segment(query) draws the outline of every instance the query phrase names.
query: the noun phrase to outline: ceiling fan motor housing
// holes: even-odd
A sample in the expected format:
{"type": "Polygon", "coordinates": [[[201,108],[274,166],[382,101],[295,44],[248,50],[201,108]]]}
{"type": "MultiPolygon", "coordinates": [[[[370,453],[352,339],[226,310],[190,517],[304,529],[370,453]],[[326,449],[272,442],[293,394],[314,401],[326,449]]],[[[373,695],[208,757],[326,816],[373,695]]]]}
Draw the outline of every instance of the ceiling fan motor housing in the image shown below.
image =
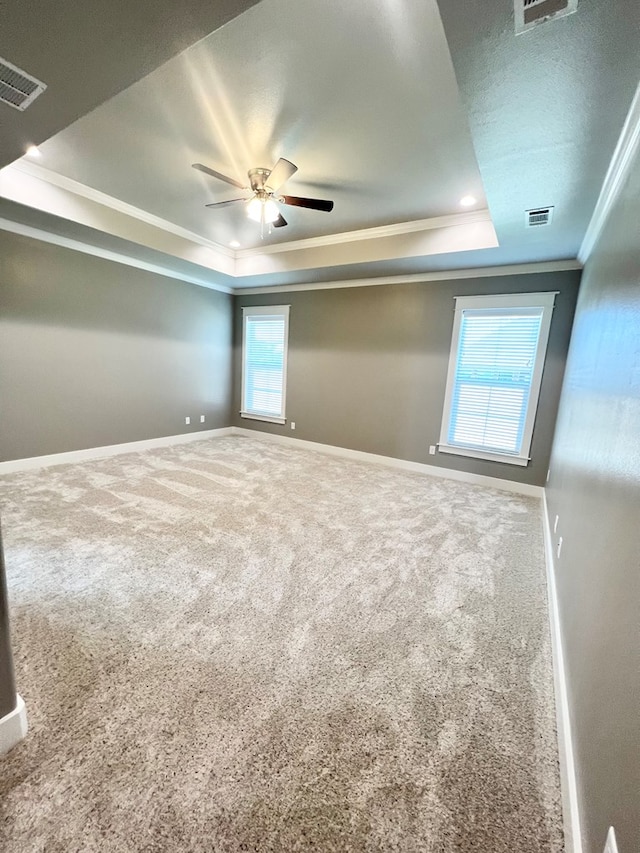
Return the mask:
{"type": "Polygon", "coordinates": [[[265,191],[265,186],[267,178],[271,174],[271,170],[263,168],[253,168],[249,170],[248,175],[250,181],[251,189],[257,193],[265,191]]]}
{"type": "MultiPolygon", "coordinates": [[[[277,209],[276,202],[291,206],[329,212],[334,208],[334,202],[328,200],[276,194],[282,185],[288,181],[297,170],[297,166],[284,158],[280,158],[272,170],[261,167],[250,169],[248,175],[251,189],[254,195],[254,199],[239,198],[206,204],[206,208],[217,208],[234,204],[249,201],[248,210],[255,206],[255,202],[262,203],[262,209],[258,206],[261,222],[268,221],[278,228],[288,224],[280,212],[276,218],[277,209]],[[264,218],[267,206],[271,206],[269,213],[270,219],[264,218]]],[[[246,190],[245,186],[237,180],[200,163],[196,163],[191,166],[197,170],[217,179],[246,190]]],[[[249,217],[257,220],[257,216],[249,212],[249,217]]]]}

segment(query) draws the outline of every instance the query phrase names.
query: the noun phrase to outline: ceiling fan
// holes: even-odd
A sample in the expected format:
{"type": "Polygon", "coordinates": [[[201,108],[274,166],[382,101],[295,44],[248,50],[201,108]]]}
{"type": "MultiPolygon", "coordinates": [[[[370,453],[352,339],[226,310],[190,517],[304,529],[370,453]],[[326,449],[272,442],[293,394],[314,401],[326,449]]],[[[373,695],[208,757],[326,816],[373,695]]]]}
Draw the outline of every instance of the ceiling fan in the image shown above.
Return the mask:
{"type": "Polygon", "coordinates": [[[247,198],[237,198],[205,205],[209,208],[221,207],[242,202],[247,204],[247,216],[260,223],[262,227],[266,224],[277,228],[287,226],[287,222],[281,213],[277,203],[327,212],[331,212],[334,206],[334,201],[278,194],[281,187],[297,170],[296,165],[281,157],[272,169],[254,168],[248,171],[249,185],[247,186],[200,163],[191,164],[194,169],[244,190],[251,190],[254,195],[247,198]]]}

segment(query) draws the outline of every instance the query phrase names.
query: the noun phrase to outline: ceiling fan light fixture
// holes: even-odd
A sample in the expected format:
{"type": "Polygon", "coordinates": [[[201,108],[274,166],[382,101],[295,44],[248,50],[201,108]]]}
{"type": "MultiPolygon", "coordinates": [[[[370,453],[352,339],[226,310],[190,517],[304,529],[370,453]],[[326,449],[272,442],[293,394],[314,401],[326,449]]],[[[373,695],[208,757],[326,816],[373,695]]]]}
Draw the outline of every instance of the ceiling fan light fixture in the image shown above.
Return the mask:
{"type": "Polygon", "coordinates": [[[247,204],[247,216],[254,221],[265,224],[271,224],[279,218],[280,214],[277,204],[270,198],[261,198],[257,195],[247,204]]]}
{"type": "Polygon", "coordinates": [[[276,203],[276,202],[271,199],[264,202],[264,219],[265,223],[272,223],[280,217],[280,212],[276,203]]]}
{"type": "Polygon", "coordinates": [[[271,234],[272,227],[277,228],[285,227],[288,223],[280,211],[279,203],[285,205],[330,213],[334,207],[334,202],[331,200],[279,194],[279,189],[297,170],[297,166],[281,157],[272,170],[259,167],[248,170],[249,186],[244,186],[239,182],[200,163],[191,164],[193,168],[210,176],[243,189],[253,191],[252,199],[236,198],[205,204],[206,208],[213,209],[244,203],[247,217],[261,225],[261,233],[264,238],[265,230],[264,225],[268,225],[268,233],[271,234]]]}
{"type": "Polygon", "coordinates": [[[263,205],[260,199],[255,197],[247,204],[247,216],[251,219],[257,222],[262,222],[262,209],[263,205]]]}

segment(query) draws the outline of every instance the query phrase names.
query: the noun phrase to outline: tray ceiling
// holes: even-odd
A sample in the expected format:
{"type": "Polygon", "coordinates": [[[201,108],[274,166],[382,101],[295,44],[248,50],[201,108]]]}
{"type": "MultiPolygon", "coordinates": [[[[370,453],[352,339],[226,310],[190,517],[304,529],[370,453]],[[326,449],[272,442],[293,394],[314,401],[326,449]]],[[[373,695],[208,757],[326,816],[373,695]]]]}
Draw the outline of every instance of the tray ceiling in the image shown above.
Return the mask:
{"type": "MultiPolygon", "coordinates": [[[[640,20],[634,0],[621,0],[614,15],[601,4],[581,2],[576,14],[516,37],[511,10],[500,0],[483,0],[482,15],[470,16],[468,0],[411,0],[264,0],[226,4],[226,14],[247,10],[175,56],[177,39],[155,22],[159,40],[154,55],[172,57],[41,144],[38,161],[26,157],[0,172],[1,226],[58,236],[136,261],[137,256],[197,283],[239,287],[364,278],[576,258],[637,82],[636,59],[640,20]],[[292,160],[300,169],[283,189],[286,193],[334,199],[333,214],[283,207],[289,226],[261,237],[260,227],[246,218],[243,206],[208,211],[203,205],[241,195],[235,188],[194,171],[190,164],[200,161],[243,182],[249,167],[271,167],[280,156],[292,160]],[[554,205],[553,223],[537,230],[524,228],[526,209],[554,205]],[[470,193],[477,202],[464,214],[458,202],[470,193]]],[[[138,58],[128,39],[125,61],[129,76],[150,62],[146,45],[138,58]]],[[[122,81],[114,61],[112,88],[122,81]]]]}

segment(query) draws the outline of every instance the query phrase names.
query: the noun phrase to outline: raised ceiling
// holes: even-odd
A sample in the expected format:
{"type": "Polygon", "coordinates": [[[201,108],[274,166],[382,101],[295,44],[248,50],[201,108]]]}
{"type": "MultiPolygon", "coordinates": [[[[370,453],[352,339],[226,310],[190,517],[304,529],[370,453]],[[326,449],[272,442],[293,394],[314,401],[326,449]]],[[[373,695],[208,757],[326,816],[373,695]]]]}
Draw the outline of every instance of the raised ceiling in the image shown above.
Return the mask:
{"type": "Polygon", "coordinates": [[[142,260],[198,283],[238,287],[314,282],[576,258],[636,84],[640,18],[635,0],[623,0],[614,6],[581,0],[577,13],[517,37],[513,33],[513,10],[502,0],[442,0],[441,14],[434,0],[324,0],[264,0],[229,22],[43,143],[38,164],[24,160],[0,173],[0,224],[59,236],[142,260]],[[290,226],[260,238],[260,230],[239,207],[206,210],[203,204],[243,195],[234,188],[192,171],[190,163],[200,161],[241,181],[251,166],[271,166],[280,155],[295,161],[300,170],[286,186],[287,193],[333,198],[336,204],[333,214],[284,208],[290,226]],[[524,229],[524,210],[554,204],[553,224],[537,231],[524,229]],[[471,213],[461,214],[459,198],[470,192],[478,200],[471,213]]]}
{"type": "Polygon", "coordinates": [[[47,92],[22,113],[0,104],[0,167],[22,156],[28,145],[39,144],[189,46],[254,5],[258,0],[126,0],[67,0],[58,4],[45,0],[4,0],[0,6],[0,56],[47,84],[47,92]]]}
{"type": "Polygon", "coordinates": [[[264,0],[259,5],[168,62],[41,146],[41,165],[223,245],[237,239],[245,249],[261,245],[260,228],[247,217],[243,205],[207,211],[205,203],[243,196],[236,188],[190,169],[198,161],[245,183],[250,167],[271,167],[280,156],[292,161],[300,168],[284,189],[291,194],[334,198],[335,210],[328,214],[287,207],[288,227],[274,230],[264,243],[289,241],[459,212],[459,198],[471,192],[484,208],[484,192],[443,29],[435,0],[403,0],[403,15],[394,16],[390,0],[294,0],[264,0]]]}

